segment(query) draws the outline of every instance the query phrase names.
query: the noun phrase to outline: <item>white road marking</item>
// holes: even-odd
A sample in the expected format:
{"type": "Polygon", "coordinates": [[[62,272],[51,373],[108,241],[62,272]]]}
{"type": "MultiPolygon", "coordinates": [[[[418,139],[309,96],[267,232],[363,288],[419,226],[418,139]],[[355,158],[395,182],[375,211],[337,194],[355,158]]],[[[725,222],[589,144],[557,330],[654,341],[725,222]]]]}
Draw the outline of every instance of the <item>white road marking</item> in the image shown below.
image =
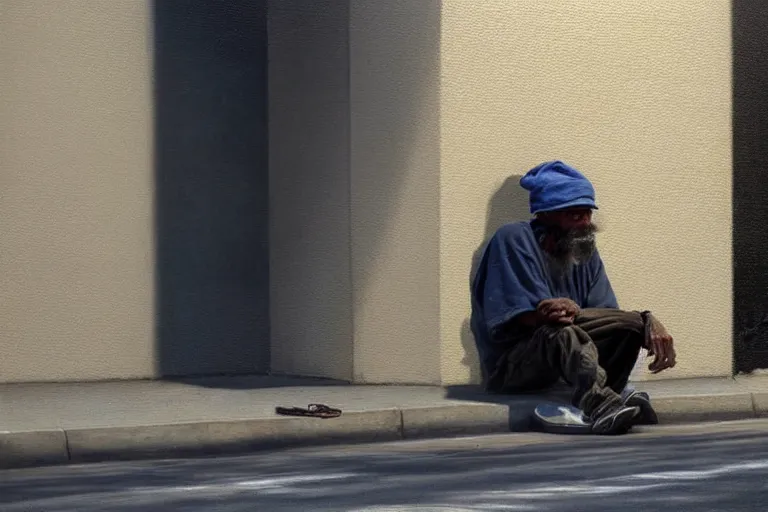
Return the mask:
{"type": "Polygon", "coordinates": [[[671,471],[652,473],[646,473],[630,475],[623,478],[628,479],[663,480],[671,481],[678,480],[683,481],[700,480],[712,478],[723,475],[738,472],[763,469],[768,469],[768,460],[759,460],[725,465],[709,469],[699,470],[671,471]]]}
{"type": "Polygon", "coordinates": [[[483,497],[493,497],[497,499],[522,499],[526,500],[549,499],[558,497],[566,493],[569,497],[581,496],[593,496],[597,495],[604,496],[620,494],[630,492],[637,492],[665,486],[664,484],[639,485],[587,485],[561,485],[503,491],[492,491],[483,493],[483,497]]]}
{"type": "Polygon", "coordinates": [[[351,478],[358,475],[355,473],[336,473],[325,475],[298,475],[285,477],[269,478],[232,482],[223,485],[231,485],[239,487],[246,487],[250,489],[257,489],[280,488],[289,486],[295,484],[302,484],[327,481],[332,480],[339,480],[351,478]]]}

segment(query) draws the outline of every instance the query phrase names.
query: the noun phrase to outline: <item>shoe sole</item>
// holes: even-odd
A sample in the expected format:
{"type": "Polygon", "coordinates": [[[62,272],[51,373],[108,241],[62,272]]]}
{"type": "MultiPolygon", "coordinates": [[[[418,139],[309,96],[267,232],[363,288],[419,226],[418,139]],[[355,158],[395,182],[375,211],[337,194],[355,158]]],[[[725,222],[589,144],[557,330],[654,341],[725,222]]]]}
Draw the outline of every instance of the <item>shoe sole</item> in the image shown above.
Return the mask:
{"type": "Polygon", "coordinates": [[[631,407],[637,407],[640,409],[640,413],[637,418],[636,424],[641,425],[655,425],[659,423],[659,420],[657,414],[653,408],[647,395],[636,393],[629,398],[625,403],[626,406],[631,407]]]}
{"type": "Polygon", "coordinates": [[[594,424],[592,430],[593,434],[600,435],[619,435],[626,434],[632,427],[635,423],[635,419],[640,413],[639,407],[634,406],[632,407],[626,406],[613,415],[609,421],[604,422],[600,421],[594,424]]]}

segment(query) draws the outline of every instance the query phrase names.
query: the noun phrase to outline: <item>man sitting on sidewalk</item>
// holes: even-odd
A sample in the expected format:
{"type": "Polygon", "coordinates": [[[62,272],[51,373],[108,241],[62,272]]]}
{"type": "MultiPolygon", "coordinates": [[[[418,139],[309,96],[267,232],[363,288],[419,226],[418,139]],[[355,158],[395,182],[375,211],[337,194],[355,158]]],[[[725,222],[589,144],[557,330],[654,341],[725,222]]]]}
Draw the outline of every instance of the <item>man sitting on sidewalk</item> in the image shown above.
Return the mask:
{"type": "Polygon", "coordinates": [[[486,247],[472,285],[472,328],[478,347],[488,390],[503,393],[542,390],[562,379],[574,388],[572,401],[591,421],[593,434],[619,434],[628,431],[634,424],[655,422],[655,414],[646,395],[630,392],[622,395],[642,346],[655,356],[648,370],[656,373],[675,366],[673,340],[663,325],[651,313],[620,310],[595,243],[596,226],[592,223],[592,211],[596,209],[594,187],[584,175],[560,160],[541,164],[528,172],[519,182],[530,194],[531,221],[507,224],[497,231],[486,247]]]}

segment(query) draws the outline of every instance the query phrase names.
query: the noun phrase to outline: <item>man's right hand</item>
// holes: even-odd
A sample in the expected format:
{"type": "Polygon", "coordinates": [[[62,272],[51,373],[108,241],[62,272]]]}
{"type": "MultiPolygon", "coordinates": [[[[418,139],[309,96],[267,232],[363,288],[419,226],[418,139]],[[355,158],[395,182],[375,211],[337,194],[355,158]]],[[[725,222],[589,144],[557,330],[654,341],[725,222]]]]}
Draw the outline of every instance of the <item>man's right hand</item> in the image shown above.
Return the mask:
{"type": "Polygon", "coordinates": [[[541,320],[547,323],[556,323],[568,325],[572,324],[580,311],[579,307],[573,300],[566,298],[556,298],[552,299],[547,299],[540,302],[537,307],[537,312],[541,320]]]}
{"type": "Polygon", "coordinates": [[[674,340],[660,321],[651,314],[649,316],[650,328],[646,347],[650,355],[655,355],[654,360],[649,364],[648,369],[655,374],[669,368],[673,368],[676,364],[676,353],[674,347],[674,340]]]}

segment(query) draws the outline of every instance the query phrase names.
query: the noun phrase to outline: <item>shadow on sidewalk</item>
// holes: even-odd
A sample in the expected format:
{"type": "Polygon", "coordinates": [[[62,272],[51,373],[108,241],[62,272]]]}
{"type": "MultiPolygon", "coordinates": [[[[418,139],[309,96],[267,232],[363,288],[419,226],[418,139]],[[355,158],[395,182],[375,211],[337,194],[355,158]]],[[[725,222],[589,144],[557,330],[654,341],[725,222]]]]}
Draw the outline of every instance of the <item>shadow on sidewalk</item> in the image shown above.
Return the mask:
{"type": "Polygon", "coordinates": [[[475,401],[500,404],[514,404],[527,399],[562,401],[568,402],[571,393],[569,388],[564,384],[557,384],[551,388],[536,393],[514,394],[501,394],[484,391],[482,387],[478,385],[463,385],[447,386],[445,397],[449,399],[475,401]]]}
{"type": "Polygon", "coordinates": [[[482,387],[477,385],[459,385],[446,387],[445,398],[453,400],[464,400],[468,401],[504,405],[508,407],[510,432],[523,432],[530,431],[532,427],[531,421],[535,407],[543,402],[553,402],[566,405],[570,403],[571,391],[563,384],[557,384],[551,388],[537,393],[515,394],[501,394],[485,392],[482,387]]]}
{"type": "Polygon", "coordinates": [[[316,387],[349,385],[349,382],[322,378],[266,375],[221,375],[219,376],[200,376],[168,377],[163,379],[164,381],[208,388],[242,390],[293,387],[316,387]]]}

